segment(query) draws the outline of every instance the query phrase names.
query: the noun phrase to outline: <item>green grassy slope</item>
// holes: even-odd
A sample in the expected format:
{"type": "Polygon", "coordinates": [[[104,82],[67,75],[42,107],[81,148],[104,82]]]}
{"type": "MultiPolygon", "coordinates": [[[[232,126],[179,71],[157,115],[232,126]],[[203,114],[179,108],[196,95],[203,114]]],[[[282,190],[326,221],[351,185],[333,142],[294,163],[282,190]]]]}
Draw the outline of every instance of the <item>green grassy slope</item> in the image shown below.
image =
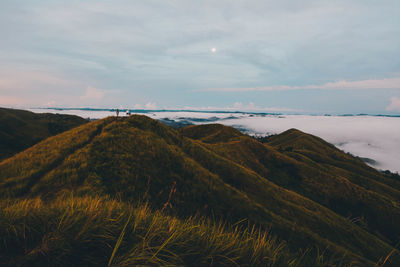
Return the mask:
{"type": "MultiPolygon", "coordinates": [[[[400,192],[398,188],[398,182],[383,175],[374,169],[369,167],[358,159],[344,153],[328,143],[317,137],[293,129],[271,138],[268,143],[263,145],[247,136],[230,139],[225,142],[216,142],[207,145],[212,150],[252,170],[278,185],[296,192],[321,204],[348,218],[365,229],[394,245],[399,240],[400,234],[400,215],[398,207],[400,192]]],[[[189,131],[195,131],[198,126],[191,126],[189,131]]],[[[197,133],[199,139],[206,138],[197,133]]],[[[183,129],[184,135],[188,129],[183,129]]]]}
{"type": "MultiPolygon", "coordinates": [[[[267,144],[263,145],[250,137],[243,135],[239,136],[234,130],[230,137],[222,141],[216,140],[206,145],[212,150],[223,156],[252,170],[278,185],[294,191],[323,205],[335,211],[357,223],[364,228],[393,244],[398,242],[400,235],[398,202],[400,198],[399,183],[392,179],[388,178],[374,169],[369,167],[358,159],[346,154],[319,138],[294,129],[292,129],[279,135],[271,137],[267,144]]],[[[212,134],[202,130],[205,126],[190,126],[182,130],[184,135],[200,140],[204,140],[218,132],[228,131],[229,127],[219,126],[219,129],[212,134]]]]}
{"type": "Polygon", "coordinates": [[[43,114],[38,114],[23,110],[0,108],[0,161],[17,153],[26,149],[42,140],[43,140],[50,136],[60,133],[87,122],[86,120],[77,116],[67,115],[51,114],[47,113],[43,114]]]}
{"type": "Polygon", "coordinates": [[[352,156],[344,153],[330,144],[317,137],[292,129],[270,139],[268,144],[276,148],[286,155],[296,160],[299,166],[304,166],[300,171],[300,175],[304,177],[302,185],[296,186],[295,191],[303,192],[308,197],[319,202],[345,216],[357,221],[365,228],[378,235],[383,236],[395,243],[399,241],[400,235],[400,214],[398,207],[400,196],[400,182],[389,178],[352,156]]]}
{"type": "MultiPolygon", "coordinates": [[[[331,253],[346,253],[352,258],[368,263],[375,262],[392,251],[391,240],[353,222],[327,208],[324,202],[309,193],[307,187],[311,182],[303,183],[311,178],[305,175],[313,175],[324,168],[312,160],[300,161],[280,152],[272,146],[262,144],[231,128],[216,125],[204,126],[193,126],[177,131],[144,116],[133,116],[119,119],[109,118],[84,125],[50,138],[15,156],[0,163],[0,195],[6,198],[40,197],[45,200],[51,200],[64,193],[72,191],[79,196],[105,196],[116,197],[125,202],[137,202],[148,201],[152,208],[163,210],[179,217],[185,217],[197,214],[211,218],[221,218],[231,223],[246,219],[264,228],[271,228],[272,232],[287,241],[290,249],[315,245],[325,248],[331,253]]],[[[395,197],[396,191],[387,194],[371,192],[385,199],[370,207],[373,203],[365,201],[365,210],[371,209],[379,216],[386,216],[385,212],[398,213],[395,197]]],[[[394,263],[399,263],[397,258],[393,257],[394,263]]],[[[387,222],[388,227],[392,227],[391,222],[387,222]]]]}

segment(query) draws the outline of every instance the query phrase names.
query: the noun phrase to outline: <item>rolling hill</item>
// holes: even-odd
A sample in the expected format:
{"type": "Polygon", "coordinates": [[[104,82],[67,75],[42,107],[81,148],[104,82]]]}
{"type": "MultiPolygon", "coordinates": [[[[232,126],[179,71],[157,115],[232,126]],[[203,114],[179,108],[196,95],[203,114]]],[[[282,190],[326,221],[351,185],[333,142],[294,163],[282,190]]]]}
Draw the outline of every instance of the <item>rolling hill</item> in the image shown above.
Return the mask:
{"type": "MultiPolygon", "coordinates": [[[[399,184],[366,165],[358,159],[346,154],[319,138],[293,129],[273,137],[262,143],[232,128],[216,124],[190,126],[177,130],[144,116],[135,115],[130,117],[117,119],[112,117],[88,123],[49,138],[12,157],[0,162],[0,194],[3,199],[3,207],[10,207],[9,201],[20,203],[26,199],[39,199],[45,203],[52,203],[70,193],[79,198],[106,198],[117,199],[126,205],[145,203],[153,210],[159,210],[181,221],[196,215],[214,221],[222,220],[231,225],[255,225],[261,229],[268,230],[287,244],[288,250],[294,252],[302,248],[315,246],[324,250],[330,255],[343,255],[348,259],[357,261],[364,265],[372,265],[389,255],[392,266],[400,265],[400,260],[395,246],[399,239],[400,223],[399,184]]],[[[8,215],[3,211],[0,222],[9,221],[8,215]]],[[[59,204],[65,209],[68,204],[59,204]]]]}
{"type": "Polygon", "coordinates": [[[215,152],[249,169],[270,180],[276,184],[290,190],[298,193],[354,221],[375,234],[387,239],[392,243],[398,242],[400,235],[400,228],[397,224],[400,220],[400,214],[396,207],[400,196],[400,181],[391,179],[352,156],[344,153],[332,145],[319,138],[294,129],[289,130],[279,135],[273,136],[263,146],[258,142],[246,136],[237,139],[239,132],[232,132],[233,139],[227,138],[218,139],[218,135],[222,137],[228,128],[221,125],[210,126],[203,125],[201,126],[191,126],[183,129],[183,133],[188,136],[206,142],[208,147],[215,152]],[[205,132],[205,136],[199,136],[202,127],[219,127],[220,129],[211,135],[205,132]]]}
{"type": "Polygon", "coordinates": [[[49,137],[73,128],[87,122],[88,121],[77,116],[45,113],[41,114],[35,113],[29,111],[23,110],[0,108],[0,160],[4,159],[24,150],[41,141],[49,137]]]}

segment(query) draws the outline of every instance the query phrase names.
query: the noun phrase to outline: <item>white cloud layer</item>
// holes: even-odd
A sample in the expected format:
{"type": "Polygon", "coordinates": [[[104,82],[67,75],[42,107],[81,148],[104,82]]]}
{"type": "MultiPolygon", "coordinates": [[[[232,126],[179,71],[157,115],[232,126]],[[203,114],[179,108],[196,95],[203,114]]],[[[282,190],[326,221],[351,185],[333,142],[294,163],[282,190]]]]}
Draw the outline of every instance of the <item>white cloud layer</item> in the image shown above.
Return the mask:
{"type": "Polygon", "coordinates": [[[379,169],[388,169],[392,171],[400,172],[400,117],[394,117],[354,116],[319,116],[297,115],[284,115],[286,116],[245,117],[235,120],[231,120],[221,121],[221,123],[232,126],[239,125],[247,129],[253,133],[263,134],[268,133],[272,134],[279,133],[291,128],[296,128],[303,131],[320,137],[342,149],[345,151],[361,157],[371,158],[377,162],[375,167],[379,169]]]}

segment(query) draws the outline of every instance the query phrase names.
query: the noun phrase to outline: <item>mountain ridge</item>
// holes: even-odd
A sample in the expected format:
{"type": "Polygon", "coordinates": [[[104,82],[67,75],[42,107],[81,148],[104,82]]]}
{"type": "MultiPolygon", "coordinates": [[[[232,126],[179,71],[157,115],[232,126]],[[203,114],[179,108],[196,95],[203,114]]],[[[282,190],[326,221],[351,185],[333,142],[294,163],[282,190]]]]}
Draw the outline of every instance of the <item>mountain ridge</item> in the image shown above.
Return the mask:
{"type": "MultiPolygon", "coordinates": [[[[342,214],[331,211],[328,204],[305,191],[305,185],[299,187],[305,180],[303,168],[304,162],[298,163],[295,158],[289,156],[293,151],[272,147],[277,144],[277,138],[269,144],[263,144],[229,127],[218,125],[189,126],[180,130],[175,130],[147,117],[135,115],[128,118],[108,118],[89,123],[45,140],[22,153],[0,163],[0,191],[3,196],[16,197],[43,197],[49,200],[66,191],[73,191],[79,195],[94,194],[118,196],[126,201],[135,201],[146,198],[153,207],[160,210],[168,201],[174,208],[170,210],[180,216],[190,216],[195,211],[208,216],[223,215],[222,218],[233,222],[247,218],[265,228],[269,228],[295,246],[314,243],[329,247],[332,251],[352,253],[355,257],[368,259],[373,261],[393,249],[391,245],[395,241],[390,239],[380,226],[372,230],[353,223],[342,214]],[[176,192],[170,201],[168,196],[175,185],[176,192]],[[245,161],[245,156],[251,159],[258,157],[258,161],[245,161]],[[294,217],[297,223],[291,223],[294,217]],[[251,167],[248,162],[254,163],[251,167]]],[[[398,208],[388,206],[387,209],[398,213],[398,208]]]]}

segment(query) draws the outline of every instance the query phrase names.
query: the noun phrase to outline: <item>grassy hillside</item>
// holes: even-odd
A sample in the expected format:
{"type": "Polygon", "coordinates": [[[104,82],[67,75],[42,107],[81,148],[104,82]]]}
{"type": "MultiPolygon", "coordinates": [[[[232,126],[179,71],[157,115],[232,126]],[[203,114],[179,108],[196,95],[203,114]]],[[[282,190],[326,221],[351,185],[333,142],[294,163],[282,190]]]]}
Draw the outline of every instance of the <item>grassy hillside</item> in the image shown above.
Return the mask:
{"type": "Polygon", "coordinates": [[[213,222],[205,218],[193,217],[184,220],[169,216],[159,211],[152,211],[146,206],[134,206],[106,198],[78,197],[68,196],[49,203],[36,199],[17,201],[0,201],[0,232],[2,244],[0,259],[3,265],[44,266],[128,266],[147,265],[222,266],[322,266],[330,265],[347,266],[352,263],[355,267],[362,264],[336,255],[330,256],[316,249],[300,249],[296,254],[289,251],[285,243],[279,241],[268,233],[255,228],[242,227],[213,222]]]}
{"type": "MultiPolygon", "coordinates": [[[[353,221],[365,229],[394,244],[400,240],[400,211],[397,206],[400,198],[400,182],[389,178],[355,158],[342,152],[330,144],[317,137],[293,129],[270,138],[268,142],[263,145],[257,141],[244,135],[240,136],[233,129],[231,136],[222,140],[215,139],[206,145],[211,150],[253,171],[278,185],[296,192],[319,203],[353,221]]],[[[183,134],[199,140],[207,139],[210,134],[202,130],[205,126],[192,126],[182,129],[183,134]],[[196,133],[195,137],[192,132],[196,133]],[[200,132],[204,133],[203,137],[200,132]]],[[[230,128],[220,125],[218,132],[227,132],[230,128]]]]}
{"type": "Polygon", "coordinates": [[[77,116],[67,115],[51,114],[47,113],[43,114],[39,114],[23,110],[0,108],[0,161],[28,148],[37,143],[49,137],[65,131],[87,122],[86,120],[77,116]]]}
{"type": "MultiPolygon", "coordinates": [[[[61,196],[71,191],[78,197],[102,198],[116,198],[125,203],[148,203],[150,208],[177,218],[184,223],[187,217],[195,215],[215,221],[222,220],[231,225],[242,221],[270,231],[286,244],[288,252],[281,255],[298,255],[299,248],[317,247],[325,251],[327,255],[346,255],[345,259],[356,260],[364,265],[373,264],[391,253],[391,263],[395,265],[400,263],[397,252],[393,247],[396,240],[399,208],[396,187],[385,193],[386,180],[363,163],[339,151],[334,152],[349,159],[353,165],[371,175],[366,178],[357,170],[353,172],[349,167],[340,168],[329,161],[320,163],[304,154],[295,153],[296,149],[286,149],[278,139],[270,140],[280,144],[263,144],[231,128],[217,125],[190,126],[177,131],[145,116],[132,116],[128,118],[108,118],[86,124],[45,140],[23,152],[0,163],[0,193],[3,198],[3,209],[12,210],[13,201],[39,198],[43,201],[55,201],[61,196]],[[367,218],[361,223],[346,215],[347,211],[358,210],[356,205],[350,205],[344,212],[329,205],[332,196],[338,196],[352,204],[363,199],[361,213],[367,218]],[[373,215],[389,220],[366,226],[364,222],[370,223],[373,215]],[[364,177],[362,181],[378,186],[376,190],[367,187],[356,179],[356,175],[364,177]],[[351,195],[341,188],[356,188],[359,193],[351,195]],[[391,229],[393,236],[389,237],[385,227],[391,229]],[[346,187],[337,187],[345,180],[346,187]],[[317,188],[322,192],[313,192],[317,188]]],[[[335,149],[322,141],[315,149],[335,149]]],[[[44,221],[46,215],[38,211],[37,219],[44,221]]],[[[326,151],[325,160],[330,160],[331,153],[326,151]]],[[[9,220],[10,215],[5,213],[2,220],[9,220]]],[[[298,132],[314,140],[312,136],[298,132]]],[[[49,206],[53,209],[64,209],[54,206],[49,206]]],[[[15,227],[16,221],[9,223],[15,227]]]]}
{"type": "Polygon", "coordinates": [[[400,181],[391,179],[352,156],[344,153],[330,144],[317,137],[306,134],[296,130],[289,130],[278,136],[273,137],[268,143],[299,162],[299,166],[308,165],[300,170],[300,175],[305,178],[301,186],[294,188],[308,197],[321,203],[346,217],[350,218],[379,236],[383,235],[394,244],[400,240],[400,214],[398,208],[400,197],[400,181]]]}

